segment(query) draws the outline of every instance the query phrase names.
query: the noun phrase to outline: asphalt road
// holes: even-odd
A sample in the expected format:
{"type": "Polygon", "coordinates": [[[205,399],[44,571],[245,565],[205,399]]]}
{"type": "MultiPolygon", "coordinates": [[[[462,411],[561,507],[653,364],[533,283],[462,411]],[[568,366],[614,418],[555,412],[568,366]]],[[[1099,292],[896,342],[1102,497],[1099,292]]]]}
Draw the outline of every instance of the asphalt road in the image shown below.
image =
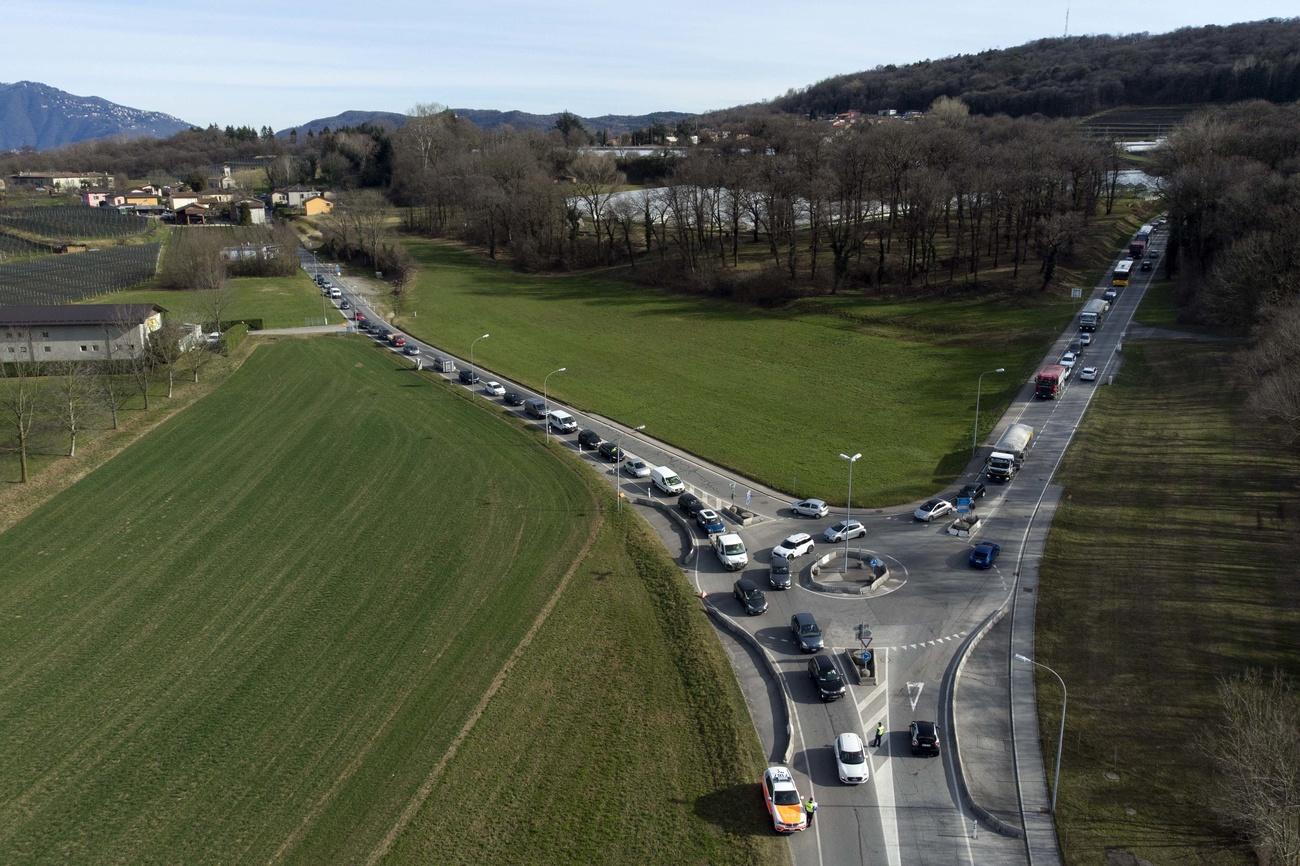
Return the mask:
{"type": "MultiPolygon", "coordinates": [[[[821,532],[843,512],[816,521],[793,515],[788,498],[650,438],[653,431],[634,431],[598,416],[565,407],[579,423],[655,465],[671,464],[689,488],[714,508],[734,502],[757,514],[751,526],[727,526],[743,537],[751,559],[743,573],[766,588],[768,551],[790,533],[804,530],[818,539],[815,552],[796,561],[796,585],[787,591],[768,590],[769,608],[763,615],[747,617],[730,592],[738,573],[725,571],[698,530],[686,539],[680,527],[653,508],[642,509],[674,555],[693,544],[701,546],[684,572],[708,601],[752,634],[780,672],[782,681],[772,684],[757,665],[754,653],[732,637],[723,638],[763,743],[781,743],[785,731],[775,729],[776,704],[783,692],[792,705],[792,765],[803,794],[813,793],[820,806],[812,829],[789,840],[796,864],[973,864],[1030,862],[1025,843],[979,828],[956,794],[951,731],[944,730],[940,757],[912,757],[907,727],[912,720],[940,720],[951,697],[957,649],[966,635],[1008,599],[1014,587],[1017,557],[1029,538],[1032,517],[1097,387],[1102,387],[1121,357],[1121,338],[1155,270],[1142,273],[1122,292],[1075,367],[1099,366],[1097,383],[1079,382],[1077,372],[1058,399],[1038,401],[1028,382],[963,475],[944,495],[976,477],[991,445],[1010,422],[1034,426],[1036,439],[1020,473],[1008,484],[988,483],[988,495],[976,504],[985,524],[975,540],[948,536],[946,519],[923,525],[912,520],[913,505],[853,514],[867,526],[867,536],[849,545],[885,558],[892,574],[883,589],[861,596],[822,592],[808,584],[809,565],[833,546],[821,541],[821,532]],[[787,624],[795,612],[811,612],[823,629],[826,645],[849,684],[847,697],[825,705],[819,700],[787,624]],[[871,780],[863,786],[843,786],[837,780],[831,746],[837,734],[854,730],[868,742],[878,720],[889,731],[882,747],[870,750],[871,780]],[[879,662],[877,685],[859,685],[842,651],[867,645],[879,662]],[[991,571],[971,570],[966,560],[971,543],[988,539],[1002,544],[1002,558],[991,571]]],[[[676,498],[656,495],[646,479],[623,478],[591,451],[582,456],[629,497],[647,496],[671,505],[676,498]]],[[[329,277],[370,320],[382,322],[347,278],[329,277]]],[[[1059,337],[1043,361],[1052,364],[1077,337],[1077,320],[1059,337]]],[[[541,395],[486,371],[480,373],[529,398],[541,395]]],[[[407,336],[428,360],[449,354],[407,336]]],[[[303,251],[303,268],[332,273],[303,251]]],[[[852,450],[855,443],[827,443],[828,459],[839,449],[852,450]]],[[[1110,281],[1109,273],[1092,294],[1098,298],[1110,281]]],[[[1161,231],[1152,246],[1162,252],[1166,236],[1161,231]]],[[[1034,533],[1047,532],[1041,521],[1031,525],[1034,533]]],[[[559,437],[577,449],[575,436],[559,437]]],[[[1020,758],[1041,762],[1041,754],[1020,758]]]]}

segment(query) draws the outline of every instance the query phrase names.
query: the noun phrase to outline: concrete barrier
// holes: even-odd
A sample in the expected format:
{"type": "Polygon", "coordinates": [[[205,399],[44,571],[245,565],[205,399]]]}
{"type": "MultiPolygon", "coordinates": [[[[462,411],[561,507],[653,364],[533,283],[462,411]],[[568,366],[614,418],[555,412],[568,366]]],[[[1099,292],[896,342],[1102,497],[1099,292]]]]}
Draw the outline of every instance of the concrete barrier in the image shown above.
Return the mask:
{"type": "Polygon", "coordinates": [[[869,668],[858,664],[853,657],[855,653],[861,652],[862,648],[848,649],[843,650],[847,666],[854,670],[859,685],[867,685],[872,686],[876,685],[878,680],[875,654],[872,650],[872,663],[869,668]]]}
{"type": "Polygon", "coordinates": [[[993,612],[964,641],[958,652],[949,703],[944,709],[945,721],[953,737],[955,759],[953,763],[956,788],[962,801],[985,827],[1004,836],[1020,839],[1025,837],[1024,829],[1008,823],[992,813],[973,799],[966,782],[966,774],[961,754],[959,727],[956,720],[955,703],[961,674],[970,653],[990,630],[1008,613],[1008,607],[1004,605],[993,612]]]}
{"type": "Polygon", "coordinates": [[[679,558],[680,564],[684,566],[691,565],[698,554],[698,545],[692,524],[674,507],[663,502],[644,496],[636,495],[631,500],[634,504],[652,507],[668,515],[679,527],[684,532],[683,550],[679,558]]]}
{"type": "Polygon", "coordinates": [[[725,630],[757,652],[772,682],[780,689],[781,695],[780,705],[785,719],[775,720],[775,729],[784,733],[784,747],[779,743],[773,744],[773,752],[780,755],[780,763],[789,764],[792,758],[793,744],[792,710],[790,697],[785,688],[781,674],[775,663],[755,637],[725,614],[716,608],[703,597],[701,600],[707,613],[725,630]]]}
{"type": "Polygon", "coordinates": [[[757,521],[757,515],[739,506],[730,505],[722,508],[722,513],[734,521],[742,526],[748,526],[757,521]]]}
{"type": "MultiPolygon", "coordinates": [[[[867,580],[863,580],[859,586],[840,586],[819,581],[817,577],[823,568],[843,552],[837,549],[822,556],[809,567],[808,582],[811,588],[817,591],[836,594],[863,595],[872,591],[890,575],[887,567],[867,580]]],[[[865,554],[860,550],[849,550],[849,558],[862,561],[878,558],[871,554],[865,554]]]]}

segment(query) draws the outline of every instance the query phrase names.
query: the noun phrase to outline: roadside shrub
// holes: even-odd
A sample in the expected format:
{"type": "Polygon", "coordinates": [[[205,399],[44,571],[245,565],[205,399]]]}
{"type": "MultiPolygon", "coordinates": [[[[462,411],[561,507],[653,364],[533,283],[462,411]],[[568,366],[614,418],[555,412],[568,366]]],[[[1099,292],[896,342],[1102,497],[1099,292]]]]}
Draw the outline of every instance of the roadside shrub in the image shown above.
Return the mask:
{"type": "Polygon", "coordinates": [[[223,334],[222,339],[222,343],[227,354],[233,352],[242,342],[247,335],[250,327],[245,323],[241,322],[227,329],[223,334]]]}

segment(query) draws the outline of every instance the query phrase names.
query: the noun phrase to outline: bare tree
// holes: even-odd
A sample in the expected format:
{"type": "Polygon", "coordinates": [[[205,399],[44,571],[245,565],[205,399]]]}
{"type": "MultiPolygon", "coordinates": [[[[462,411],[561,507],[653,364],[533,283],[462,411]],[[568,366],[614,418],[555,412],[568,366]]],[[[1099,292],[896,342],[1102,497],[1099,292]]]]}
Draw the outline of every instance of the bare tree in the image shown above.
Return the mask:
{"type": "Polygon", "coordinates": [[[203,293],[200,297],[197,305],[204,318],[204,328],[210,321],[214,331],[221,332],[223,319],[234,299],[233,292],[223,279],[220,285],[203,293]]]}
{"type": "Polygon", "coordinates": [[[607,209],[618,185],[623,182],[624,177],[617,169],[614,160],[608,157],[592,154],[583,154],[574,160],[572,168],[575,179],[575,193],[585,206],[588,214],[594,220],[596,244],[596,259],[600,260],[600,236],[607,209]]]}
{"type": "Polygon", "coordinates": [[[66,361],[53,364],[50,370],[56,378],[51,402],[57,400],[57,420],[69,437],[68,458],[76,457],[77,439],[83,417],[91,402],[95,383],[91,371],[84,362],[66,361]]]}
{"type": "Polygon", "coordinates": [[[181,357],[189,350],[193,348],[193,335],[182,324],[169,316],[164,321],[151,342],[151,348],[155,361],[166,366],[168,379],[168,399],[173,398],[176,366],[181,357]]]}
{"type": "Polygon", "coordinates": [[[119,413],[126,401],[128,392],[119,379],[119,374],[115,365],[106,361],[95,370],[95,393],[100,404],[109,411],[113,430],[117,430],[119,425],[119,413]]]}
{"type": "Polygon", "coordinates": [[[32,432],[36,419],[44,407],[46,397],[40,362],[32,360],[0,365],[0,375],[10,380],[8,387],[0,389],[0,411],[9,429],[14,432],[20,465],[20,483],[29,482],[29,454],[32,432]]]}
{"type": "Polygon", "coordinates": [[[1268,677],[1257,668],[1219,679],[1218,696],[1223,711],[1215,730],[1199,739],[1199,745],[1212,761],[1223,796],[1217,798],[1220,813],[1251,840],[1263,863],[1292,864],[1300,861],[1300,736],[1300,695],[1294,681],[1278,670],[1268,677]]]}

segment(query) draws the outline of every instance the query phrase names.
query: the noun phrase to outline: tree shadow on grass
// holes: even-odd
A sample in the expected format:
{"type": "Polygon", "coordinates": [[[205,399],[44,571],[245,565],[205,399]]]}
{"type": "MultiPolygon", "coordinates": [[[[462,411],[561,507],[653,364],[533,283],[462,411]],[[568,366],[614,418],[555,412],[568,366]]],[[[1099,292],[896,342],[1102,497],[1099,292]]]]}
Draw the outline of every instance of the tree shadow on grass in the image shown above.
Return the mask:
{"type": "Polygon", "coordinates": [[[729,834],[736,836],[748,836],[767,835],[773,831],[762,806],[762,787],[755,782],[728,786],[696,798],[694,811],[697,816],[729,834]]]}

